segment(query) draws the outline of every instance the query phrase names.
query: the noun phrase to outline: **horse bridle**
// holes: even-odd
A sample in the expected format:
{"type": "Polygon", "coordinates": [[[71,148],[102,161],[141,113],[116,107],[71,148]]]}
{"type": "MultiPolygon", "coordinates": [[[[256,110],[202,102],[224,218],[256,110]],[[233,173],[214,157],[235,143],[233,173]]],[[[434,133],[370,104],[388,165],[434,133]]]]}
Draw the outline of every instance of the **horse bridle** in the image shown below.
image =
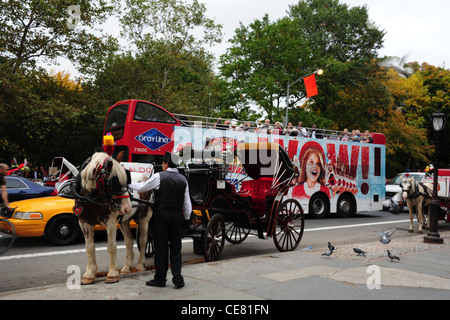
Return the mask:
{"type": "MultiPolygon", "coordinates": [[[[112,211],[116,211],[120,209],[120,205],[115,202],[116,199],[130,198],[130,192],[127,187],[127,185],[120,184],[117,177],[111,177],[111,173],[107,169],[108,165],[113,159],[109,156],[100,166],[98,169],[98,174],[96,178],[91,180],[96,180],[96,185],[95,192],[91,195],[81,194],[78,189],[81,191],[81,172],[87,165],[91,159],[89,158],[85,161],[79,174],[76,176],[74,184],[75,184],[72,188],[75,200],[74,213],[78,216],[83,210],[83,205],[90,204],[105,206],[112,211]],[[122,191],[124,187],[126,191],[122,191]]],[[[131,176],[127,170],[127,183],[131,182],[131,176]]]]}
{"type": "Polygon", "coordinates": [[[410,184],[410,185],[414,184],[414,194],[411,194],[410,192],[412,188],[411,188],[408,190],[404,189],[403,187],[403,183],[401,183],[402,193],[405,192],[407,193],[407,198],[412,199],[416,198],[422,195],[423,196],[430,198],[431,193],[432,191],[425,185],[421,182],[418,183],[415,179],[413,179],[410,184]],[[422,193],[419,188],[419,185],[423,187],[423,188],[426,193],[422,193]]]}
{"type": "MultiPolygon", "coordinates": [[[[410,183],[410,187],[409,189],[405,189],[403,185],[403,182],[401,183],[400,184],[402,192],[402,193],[406,193],[408,198],[412,197],[413,195],[410,194],[410,193],[412,189],[412,184],[416,181],[413,179],[410,183]]],[[[417,190],[417,188],[413,188],[416,190],[417,190]]]]}

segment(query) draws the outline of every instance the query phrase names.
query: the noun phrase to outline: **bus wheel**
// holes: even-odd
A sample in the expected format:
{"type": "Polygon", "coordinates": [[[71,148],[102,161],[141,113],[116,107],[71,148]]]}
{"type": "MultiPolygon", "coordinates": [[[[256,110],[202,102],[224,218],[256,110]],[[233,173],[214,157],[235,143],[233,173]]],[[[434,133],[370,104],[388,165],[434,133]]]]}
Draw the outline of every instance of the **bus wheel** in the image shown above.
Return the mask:
{"type": "Polygon", "coordinates": [[[343,194],[339,199],[337,205],[337,213],[339,217],[345,218],[353,216],[356,212],[356,205],[354,200],[350,195],[346,194],[343,194]]]}
{"type": "Polygon", "coordinates": [[[324,218],[327,216],[330,211],[330,206],[328,197],[323,193],[315,193],[311,198],[309,202],[309,210],[308,214],[313,218],[319,219],[324,218]]]}

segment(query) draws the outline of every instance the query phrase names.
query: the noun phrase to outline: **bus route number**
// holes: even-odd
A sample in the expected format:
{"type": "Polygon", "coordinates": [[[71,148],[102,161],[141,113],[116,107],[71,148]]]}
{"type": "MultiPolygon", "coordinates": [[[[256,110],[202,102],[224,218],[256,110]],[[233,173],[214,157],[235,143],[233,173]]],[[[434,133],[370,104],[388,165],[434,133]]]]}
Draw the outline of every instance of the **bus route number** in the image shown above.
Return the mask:
{"type": "Polygon", "coordinates": [[[134,152],[145,153],[149,152],[148,151],[148,149],[146,148],[139,148],[135,147],[134,150],[134,152]]]}

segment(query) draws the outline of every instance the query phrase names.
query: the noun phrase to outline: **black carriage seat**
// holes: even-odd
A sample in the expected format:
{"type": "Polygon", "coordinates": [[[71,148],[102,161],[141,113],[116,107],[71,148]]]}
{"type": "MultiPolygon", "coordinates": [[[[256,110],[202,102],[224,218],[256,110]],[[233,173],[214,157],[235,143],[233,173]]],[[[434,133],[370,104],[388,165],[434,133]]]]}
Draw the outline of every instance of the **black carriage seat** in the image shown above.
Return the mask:
{"type": "Polygon", "coordinates": [[[207,201],[210,189],[210,182],[211,178],[210,169],[209,165],[203,164],[189,164],[189,169],[186,173],[188,174],[188,182],[191,199],[194,203],[194,205],[202,205],[207,201]]]}

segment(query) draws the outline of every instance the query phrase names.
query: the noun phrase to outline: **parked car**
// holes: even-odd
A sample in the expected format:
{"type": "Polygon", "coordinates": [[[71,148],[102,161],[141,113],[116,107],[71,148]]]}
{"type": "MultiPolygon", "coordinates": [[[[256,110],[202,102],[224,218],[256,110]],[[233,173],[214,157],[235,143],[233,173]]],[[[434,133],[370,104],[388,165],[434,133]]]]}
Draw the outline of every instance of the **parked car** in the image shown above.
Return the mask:
{"type": "Polygon", "coordinates": [[[395,213],[401,212],[406,204],[401,196],[401,189],[400,185],[401,181],[401,177],[405,178],[408,177],[413,177],[417,182],[421,182],[427,174],[424,172],[404,172],[400,173],[386,184],[386,194],[385,201],[383,205],[383,209],[388,210],[395,213]]]}
{"type": "Polygon", "coordinates": [[[27,199],[41,197],[57,195],[58,194],[56,188],[43,186],[28,179],[22,177],[14,176],[5,176],[6,182],[6,186],[8,194],[8,198],[9,202],[17,201],[27,199]]]}
{"type": "MultiPolygon", "coordinates": [[[[73,214],[74,199],[66,197],[55,196],[45,197],[12,202],[9,205],[15,209],[12,214],[2,210],[2,215],[8,218],[12,222],[15,227],[17,236],[26,237],[40,237],[44,236],[54,245],[69,245],[75,242],[81,234],[81,230],[79,226],[77,217],[73,214]]],[[[130,224],[130,228],[136,228],[136,223],[132,220],[130,224]]],[[[101,226],[96,226],[94,230],[106,230],[101,226]]]]}

